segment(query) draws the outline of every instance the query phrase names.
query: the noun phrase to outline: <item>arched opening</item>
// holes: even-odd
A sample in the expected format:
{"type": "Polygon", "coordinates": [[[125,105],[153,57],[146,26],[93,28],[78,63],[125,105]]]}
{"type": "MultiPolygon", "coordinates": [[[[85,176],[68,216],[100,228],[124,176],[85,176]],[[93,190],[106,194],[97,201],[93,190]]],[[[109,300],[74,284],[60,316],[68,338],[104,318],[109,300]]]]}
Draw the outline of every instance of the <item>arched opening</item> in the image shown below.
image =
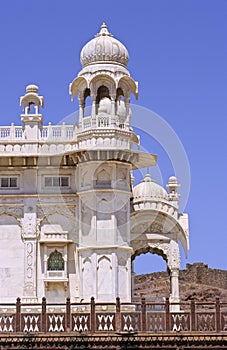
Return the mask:
{"type": "Polygon", "coordinates": [[[124,93],[122,89],[123,88],[118,88],[116,93],[115,108],[115,113],[119,118],[119,120],[117,120],[117,123],[119,127],[123,128],[124,126],[125,121],[127,112],[126,113],[126,109],[125,102],[124,93]]]}
{"type": "Polygon", "coordinates": [[[91,111],[92,101],[90,95],[90,89],[88,88],[87,87],[84,91],[84,117],[92,116],[91,115],[91,111]]]}
{"type": "Polygon", "coordinates": [[[84,91],[84,101],[86,101],[86,99],[89,95],[90,97],[90,89],[88,88],[87,87],[84,91]]]}
{"type": "Polygon", "coordinates": [[[109,98],[110,100],[109,89],[105,86],[103,85],[99,87],[97,91],[96,102],[96,104],[99,104],[100,100],[104,98],[109,98]]]}
{"type": "Polygon", "coordinates": [[[31,114],[36,114],[35,104],[32,102],[30,103],[29,104],[28,109],[28,113],[31,114]]]}
{"type": "Polygon", "coordinates": [[[158,302],[162,302],[164,298],[169,297],[170,293],[170,279],[169,272],[166,261],[166,256],[160,251],[153,249],[148,248],[143,250],[136,252],[132,260],[133,272],[132,270],[133,298],[135,299],[139,298],[144,297],[148,300],[158,302]]]}
{"type": "Polygon", "coordinates": [[[123,92],[122,88],[117,88],[116,97],[116,102],[122,100],[124,96],[124,92],[123,92]]]}
{"type": "Polygon", "coordinates": [[[156,254],[152,254],[151,252],[147,252],[143,254],[141,254],[134,259],[134,270],[137,275],[146,274],[157,272],[167,271],[167,267],[166,262],[161,256],[156,254]]]}

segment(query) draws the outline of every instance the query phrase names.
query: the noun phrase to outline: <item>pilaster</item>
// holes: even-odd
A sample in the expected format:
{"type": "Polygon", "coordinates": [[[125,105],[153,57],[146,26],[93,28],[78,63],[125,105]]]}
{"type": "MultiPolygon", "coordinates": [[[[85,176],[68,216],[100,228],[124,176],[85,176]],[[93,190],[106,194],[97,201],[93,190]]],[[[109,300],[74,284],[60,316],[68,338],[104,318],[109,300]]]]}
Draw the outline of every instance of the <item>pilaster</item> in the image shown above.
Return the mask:
{"type": "Polygon", "coordinates": [[[37,218],[36,214],[31,206],[27,206],[25,210],[24,216],[22,220],[22,236],[24,244],[24,293],[23,298],[24,302],[30,303],[37,302],[37,218]]]}

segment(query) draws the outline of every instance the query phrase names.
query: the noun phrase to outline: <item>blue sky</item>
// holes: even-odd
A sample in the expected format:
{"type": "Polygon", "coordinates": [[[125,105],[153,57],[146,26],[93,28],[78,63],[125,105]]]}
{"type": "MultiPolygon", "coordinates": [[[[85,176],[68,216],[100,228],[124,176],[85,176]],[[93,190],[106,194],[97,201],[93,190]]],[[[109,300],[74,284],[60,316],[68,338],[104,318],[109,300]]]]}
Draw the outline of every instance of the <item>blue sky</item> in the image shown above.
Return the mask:
{"type": "MultiPolygon", "coordinates": [[[[52,0],[31,1],[27,0],[1,0],[0,6],[0,90],[1,94],[0,115],[0,125],[8,125],[12,122],[20,125],[20,114],[19,97],[24,94],[26,85],[34,83],[40,86],[40,93],[45,97],[44,123],[57,123],[77,109],[77,104],[70,101],[67,87],[80,70],[79,54],[83,45],[97,33],[103,20],[107,22],[110,32],[127,46],[130,56],[128,67],[133,78],[139,82],[139,102],[131,101],[155,112],[165,120],[177,134],[183,145],[190,163],[191,187],[189,199],[185,210],[190,215],[190,240],[191,246],[187,262],[202,261],[213,267],[227,269],[227,246],[226,204],[227,158],[226,146],[227,120],[227,43],[227,0],[142,0],[138,2],[128,1],[89,1],[83,2],[68,0],[64,1],[52,0]]],[[[154,140],[148,140],[144,134],[141,142],[148,151],[158,154],[159,167],[164,184],[174,171],[163,147],[154,140]]],[[[145,261],[143,257],[137,265],[137,272],[149,272],[150,264],[159,264],[159,260],[145,261]]],[[[182,259],[182,268],[186,260],[182,259]]]]}

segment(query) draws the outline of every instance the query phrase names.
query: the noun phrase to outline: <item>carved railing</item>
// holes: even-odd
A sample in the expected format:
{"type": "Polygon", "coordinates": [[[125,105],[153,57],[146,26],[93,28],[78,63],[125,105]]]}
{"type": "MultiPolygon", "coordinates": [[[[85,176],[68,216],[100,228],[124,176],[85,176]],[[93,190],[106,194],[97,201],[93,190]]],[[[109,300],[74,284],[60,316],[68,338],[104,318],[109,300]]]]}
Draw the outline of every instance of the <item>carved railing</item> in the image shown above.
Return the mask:
{"type": "MultiPolygon", "coordinates": [[[[49,122],[48,126],[41,126],[39,130],[39,136],[38,141],[66,141],[74,139],[76,135],[76,126],[72,125],[65,125],[64,123],[60,125],[52,125],[49,122]]],[[[0,129],[0,142],[4,142],[8,141],[20,143],[23,142],[23,143],[27,142],[27,139],[24,130],[25,129],[21,126],[15,126],[12,122],[11,126],[1,126],[0,129]]]]}
{"type": "MultiPolygon", "coordinates": [[[[60,125],[53,125],[50,123],[46,126],[39,126],[39,134],[36,141],[43,142],[52,142],[67,141],[75,139],[78,129],[76,125],[66,125],[63,123],[60,125]]],[[[80,129],[80,131],[86,130],[92,128],[99,128],[97,129],[110,128],[108,127],[129,130],[129,126],[122,122],[120,118],[115,118],[114,123],[111,122],[111,116],[98,116],[93,121],[92,117],[87,117],[83,118],[83,124],[80,129]]],[[[20,126],[15,126],[12,122],[11,126],[0,126],[0,143],[10,143],[8,142],[17,143],[27,143],[28,141],[27,135],[25,133],[24,127],[20,126]]]]}
{"type": "Polygon", "coordinates": [[[111,127],[111,129],[114,128],[129,130],[129,124],[124,120],[127,118],[122,118],[118,116],[116,116],[112,117],[111,115],[107,115],[103,114],[105,115],[96,115],[95,119],[90,116],[84,117],[82,120],[82,124],[80,128],[80,132],[86,129],[95,128],[107,128],[111,127]]]}
{"type": "Polygon", "coordinates": [[[218,298],[215,303],[194,303],[170,304],[168,299],[163,303],[149,303],[142,299],[140,303],[129,304],[121,303],[119,298],[116,299],[116,303],[96,303],[93,297],[90,303],[71,303],[69,297],[64,304],[48,304],[44,297],[41,304],[23,304],[18,297],[16,304],[0,304],[0,333],[35,332],[77,332],[81,333],[98,332],[132,333],[139,332],[160,333],[179,332],[203,332],[214,333],[227,332],[227,303],[220,303],[218,298]],[[180,310],[172,312],[173,309],[180,310]]]}

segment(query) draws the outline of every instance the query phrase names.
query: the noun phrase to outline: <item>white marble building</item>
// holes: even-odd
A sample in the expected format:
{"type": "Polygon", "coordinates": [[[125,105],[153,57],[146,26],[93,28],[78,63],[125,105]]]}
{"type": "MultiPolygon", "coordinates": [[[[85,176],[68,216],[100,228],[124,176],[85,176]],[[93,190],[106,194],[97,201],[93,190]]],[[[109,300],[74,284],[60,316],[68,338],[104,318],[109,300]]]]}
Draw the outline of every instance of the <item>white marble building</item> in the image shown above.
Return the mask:
{"type": "Polygon", "coordinates": [[[139,138],[130,127],[131,112],[130,107],[130,94],[138,95],[138,85],[131,77],[127,69],[128,57],[127,49],[111,35],[104,22],[99,33],[82,48],[81,55],[82,69],[70,85],[69,90],[73,100],[78,95],[80,109],[78,125],[52,125],[44,126],[41,109],[44,105],[44,98],[39,95],[38,87],[34,85],[27,86],[25,95],[20,99],[23,112],[21,116],[22,126],[0,127],[0,271],[0,302],[14,302],[17,297],[28,303],[40,302],[42,297],[46,297],[48,302],[63,302],[67,296],[73,301],[88,301],[93,296],[97,302],[113,302],[119,296],[123,302],[131,302],[133,283],[132,261],[138,255],[148,251],[160,255],[165,259],[170,272],[171,283],[170,300],[179,301],[178,274],[180,266],[179,241],[183,246],[186,253],[188,248],[188,223],[187,214],[178,213],[178,184],[175,177],[169,177],[168,192],[156,183],[147,174],[141,183],[133,187],[131,172],[137,168],[150,167],[156,164],[156,155],[140,152],[139,138]],[[84,111],[88,95],[92,102],[91,115],[85,118],[84,111]]]}

